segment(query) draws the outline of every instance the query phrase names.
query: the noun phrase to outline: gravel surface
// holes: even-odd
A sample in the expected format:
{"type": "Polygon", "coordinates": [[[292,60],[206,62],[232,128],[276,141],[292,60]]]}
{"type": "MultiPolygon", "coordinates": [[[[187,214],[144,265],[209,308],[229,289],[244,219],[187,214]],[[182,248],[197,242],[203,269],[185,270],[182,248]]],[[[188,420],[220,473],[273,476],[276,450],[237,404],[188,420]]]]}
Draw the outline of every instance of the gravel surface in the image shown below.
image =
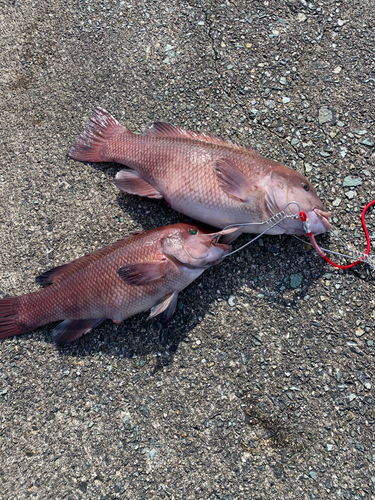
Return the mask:
{"type": "MultiPolygon", "coordinates": [[[[366,266],[350,271],[334,270],[306,245],[290,237],[266,237],[207,272],[181,294],[175,317],[164,327],[143,313],[117,326],[108,321],[83,338],[65,347],[55,346],[50,337],[51,325],[0,343],[0,499],[222,499],[375,499],[374,281],[366,266]]],[[[15,295],[38,290],[33,278],[45,270],[88,253],[134,230],[187,220],[162,202],[120,194],[112,183],[118,165],[87,165],[67,159],[65,155],[98,104],[138,133],[147,122],[157,120],[211,133],[258,148],[261,153],[303,172],[317,187],[326,208],[332,210],[334,224],[351,247],[365,249],[360,222],[361,208],[374,198],[375,11],[372,0],[274,0],[264,1],[234,0],[208,1],[11,0],[0,2],[0,117],[0,207],[0,296],[15,295]]],[[[375,212],[367,216],[370,233],[375,238],[375,212]]],[[[335,246],[325,235],[318,239],[323,246],[335,246]]]]}

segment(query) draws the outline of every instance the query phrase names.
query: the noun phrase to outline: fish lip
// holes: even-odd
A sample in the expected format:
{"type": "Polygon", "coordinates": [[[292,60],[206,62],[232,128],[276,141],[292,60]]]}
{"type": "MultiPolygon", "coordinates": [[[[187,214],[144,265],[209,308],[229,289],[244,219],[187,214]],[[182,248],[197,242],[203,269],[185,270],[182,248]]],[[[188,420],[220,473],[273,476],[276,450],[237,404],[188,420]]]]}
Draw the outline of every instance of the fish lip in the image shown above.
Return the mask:
{"type": "Polygon", "coordinates": [[[331,223],[330,225],[331,218],[331,214],[330,212],[326,212],[318,208],[314,208],[313,211],[315,213],[320,217],[324,226],[328,228],[326,229],[329,230],[331,229],[331,223]]]}
{"type": "Polygon", "coordinates": [[[331,218],[331,214],[330,212],[326,212],[322,210],[317,207],[316,207],[312,209],[316,214],[324,218],[325,218],[329,223],[331,218]]]}

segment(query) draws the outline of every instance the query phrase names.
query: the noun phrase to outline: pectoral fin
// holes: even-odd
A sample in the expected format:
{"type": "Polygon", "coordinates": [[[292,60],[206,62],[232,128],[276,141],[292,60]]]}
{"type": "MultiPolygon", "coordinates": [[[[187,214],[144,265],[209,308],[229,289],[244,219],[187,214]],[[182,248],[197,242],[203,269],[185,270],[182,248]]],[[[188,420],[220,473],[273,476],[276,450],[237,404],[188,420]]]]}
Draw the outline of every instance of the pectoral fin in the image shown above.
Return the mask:
{"type": "Polygon", "coordinates": [[[147,197],[157,199],[162,199],[163,197],[156,189],[145,180],[141,176],[138,172],[132,170],[124,169],[117,173],[115,180],[115,185],[121,190],[131,194],[137,195],[143,197],[147,197]]]}
{"type": "Polygon", "coordinates": [[[64,344],[72,341],[80,337],[91,330],[96,326],[103,322],[105,318],[99,318],[94,319],[72,320],[65,320],[52,330],[52,336],[54,340],[57,344],[64,344]]]}
{"type": "Polygon", "coordinates": [[[177,304],[178,292],[173,292],[166,297],[163,301],[157,304],[151,308],[151,312],[149,317],[152,318],[164,312],[162,322],[164,323],[167,322],[172,316],[174,314],[177,304]]]}
{"type": "Polygon", "coordinates": [[[216,162],[215,169],[215,173],[220,187],[229,195],[242,202],[246,202],[252,192],[256,191],[257,186],[251,182],[249,178],[228,158],[219,158],[216,162]]]}
{"type": "Polygon", "coordinates": [[[161,278],[164,276],[165,264],[165,259],[161,260],[140,263],[129,264],[122,267],[117,271],[121,279],[126,283],[132,285],[145,285],[161,278]]]}

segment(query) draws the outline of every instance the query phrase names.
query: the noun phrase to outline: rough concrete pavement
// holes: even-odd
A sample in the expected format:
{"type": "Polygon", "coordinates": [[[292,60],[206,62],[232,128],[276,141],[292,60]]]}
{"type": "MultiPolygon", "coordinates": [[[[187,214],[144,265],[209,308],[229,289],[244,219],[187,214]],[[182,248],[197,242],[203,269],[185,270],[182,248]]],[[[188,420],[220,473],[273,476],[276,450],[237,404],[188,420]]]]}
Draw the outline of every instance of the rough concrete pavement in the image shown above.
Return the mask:
{"type": "MultiPolygon", "coordinates": [[[[324,263],[313,251],[291,237],[267,237],[206,273],[181,295],[176,315],[165,328],[141,314],[117,326],[107,322],[70,346],[56,347],[50,337],[51,325],[0,343],[0,426],[1,432],[0,499],[224,499],[369,499],[375,497],[374,284],[366,266],[354,271],[336,271],[324,263]]],[[[26,293],[38,289],[33,277],[48,269],[97,249],[131,231],[186,220],[162,202],[126,196],[117,191],[113,183],[117,165],[86,165],[66,159],[66,153],[98,104],[134,131],[140,132],[145,124],[156,119],[215,134],[257,147],[261,153],[297,169],[314,183],[348,245],[365,249],[360,222],[361,208],[374,197],[374,154],[375,12],[371,0],[168,1],[42,1],[0,1],[1,53],[0,93],[1,209],[0,296],[26,293]]],[[[374,235],[374,214],[368,214],[369,230],[374,235]]],[[[333,248],[333,239],[325,236],[318,241],[333,248]]]]}

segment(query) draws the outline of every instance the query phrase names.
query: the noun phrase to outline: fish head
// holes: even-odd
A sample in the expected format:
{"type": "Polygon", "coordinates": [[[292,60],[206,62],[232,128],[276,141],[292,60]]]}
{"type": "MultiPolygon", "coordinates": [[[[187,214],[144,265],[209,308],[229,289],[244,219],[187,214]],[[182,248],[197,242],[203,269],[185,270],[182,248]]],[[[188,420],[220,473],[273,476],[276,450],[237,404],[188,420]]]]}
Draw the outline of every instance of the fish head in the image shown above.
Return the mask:
{"type": "MultiPolygon", "coordinates": [[[[217,241],[223,232],[210,233],[201,227],[194,224],[188,224],[182,223],[175,226],[175,230],[162,239],[162,250],[163,254],[170,257],[178,263],[190,268],[207,268],[221,262],[226,255],[231,251],[232,247],[228,244],[220,243],[217,241]]],[[[231,228],[227,232],[234,232],[239,228],[231,228]]]]}
{"type": "MultiPolygon", "coordinates": [[[[290,203],[286,210],[287,215],[298,215],[298,210],[305,212],[310,226],[311,232],[315,235],[330,231],[330,213],[326,211],[313,186],[306,178],[297,172],[280,164],[276,164],[271,171],[266,182],[265,189],[265,200],[270,216],[280,212],[290,203]],[[299,204],[297,205],[293,204],[292,202],[299,204]]],[[[293,234],[300,235],[305,233],[300,219],[287,219],[281,223],[279,227],[283,229],[283,234],[293,234]]]]}

